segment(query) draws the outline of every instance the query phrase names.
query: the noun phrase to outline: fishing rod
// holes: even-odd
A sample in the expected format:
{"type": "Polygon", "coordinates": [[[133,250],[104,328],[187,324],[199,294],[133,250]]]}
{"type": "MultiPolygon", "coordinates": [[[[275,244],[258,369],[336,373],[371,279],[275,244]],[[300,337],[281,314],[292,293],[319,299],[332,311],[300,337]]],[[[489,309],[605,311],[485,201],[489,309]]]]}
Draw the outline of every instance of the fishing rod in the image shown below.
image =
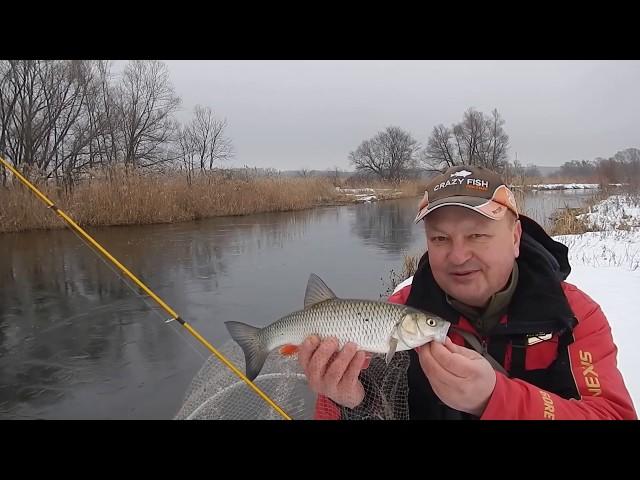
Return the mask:
{"type": "Polygon", "coordinates": [[[172,317],[169,321],[175,320],[212,353],[238,377],[243,381],[286,420],[293,420],[290,416],[228,360],[225,356],[216,349],[190,325],[185,321],[167,304],[123,265],[77,224],[63,211],[50,200],[23,176],[0,155],[0,162],[17,178],[53,211],[65,221],[68,225],[100,253],[123,272],[128,277],[154,300],[164,310],[172,317]]]}

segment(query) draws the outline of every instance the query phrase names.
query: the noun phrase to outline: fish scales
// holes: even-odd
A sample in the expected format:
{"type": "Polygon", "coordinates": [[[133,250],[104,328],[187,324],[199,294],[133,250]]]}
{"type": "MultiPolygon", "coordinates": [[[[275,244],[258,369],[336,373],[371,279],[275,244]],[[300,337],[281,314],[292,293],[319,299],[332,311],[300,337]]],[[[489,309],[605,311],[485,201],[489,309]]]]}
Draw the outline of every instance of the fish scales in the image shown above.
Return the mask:
{"type": "Polygon", "coordinates": [[[348,342],[353,342],[365,350],[378,353],[387,353],[389,336],[395,324],[402,318],[406,307],[389,303],[344,299],[336,299],[323,302],[307,309],[294,312],[271,324],[261,332],[262,340],[270,350],[286,344],[301,344],[305,338],[311,335],[318,335],[322,338],[331,337],[337,338],[341,349],[348,342]]]}

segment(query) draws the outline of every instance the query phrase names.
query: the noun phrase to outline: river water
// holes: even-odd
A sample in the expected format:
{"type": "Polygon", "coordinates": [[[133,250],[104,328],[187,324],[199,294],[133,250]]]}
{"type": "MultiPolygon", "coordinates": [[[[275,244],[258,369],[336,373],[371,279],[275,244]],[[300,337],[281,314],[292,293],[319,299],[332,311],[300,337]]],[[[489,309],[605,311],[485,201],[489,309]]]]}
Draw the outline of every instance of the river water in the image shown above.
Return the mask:
{"type": "MultiPolygon", "coordinates": [[[[209,354],[177,322],[165,323],[169,316],[129,284],[68,229],[0,235],[0,418],[81,419],[171,419],[180,408],[187,388],[209,354]]],[[[424,234],[421,226],[413,224],[418,198],[409,198],[376,203],[320,208],[304,211],[217,218],[188,223],[146,226],[90,228],[88,232],[215,346],[230,340],[222,322],[233,319],[261,327],[302,306],[307,279],[312,272],[320,276],[339,297],[380,299],[388,287],[390,270],[401,271],[403,254],[416,254],[424,252],[424,234]]],[[[592,193],[585,191],[527,192],[524,212],[548,228],[550,215],[558,208],[580,206],[592,193]]]]}

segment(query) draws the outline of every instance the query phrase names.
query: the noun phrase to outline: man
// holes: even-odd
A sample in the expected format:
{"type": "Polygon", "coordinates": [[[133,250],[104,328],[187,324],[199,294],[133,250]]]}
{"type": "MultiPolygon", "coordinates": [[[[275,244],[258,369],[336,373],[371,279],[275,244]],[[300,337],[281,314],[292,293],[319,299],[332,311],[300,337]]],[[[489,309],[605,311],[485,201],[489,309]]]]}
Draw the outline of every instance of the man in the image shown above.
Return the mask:
{"type": "MultiPolygon", "coordinates": [[[[575,286],[564,281],[570,272],[566,247],[550,238],[538,224],[518,212],[514,196],[498,175],[483,167],[460,166],[451,168],[431,181],[420,204],[416,222],[424,221],[428,249],[420,261],[414,276],[398,288],[388,300],[435,313],[453,323],[446,344],[431,342],[409,353],[409,364],[407,370],[409,419],[636,419],[636,412],[617,365],[617,352],[608,322],[598,304],[575,286]]],[[[364,352],[357,352],[354,344],[348,344],[338,353],[335,339],[307,338],[299,351],[299,361],[313,390],[319,394],[316,418],[348,418],[365,404],[365,397],[375,392],[366,391],[360,378],[367,362],[364,352]]]]}

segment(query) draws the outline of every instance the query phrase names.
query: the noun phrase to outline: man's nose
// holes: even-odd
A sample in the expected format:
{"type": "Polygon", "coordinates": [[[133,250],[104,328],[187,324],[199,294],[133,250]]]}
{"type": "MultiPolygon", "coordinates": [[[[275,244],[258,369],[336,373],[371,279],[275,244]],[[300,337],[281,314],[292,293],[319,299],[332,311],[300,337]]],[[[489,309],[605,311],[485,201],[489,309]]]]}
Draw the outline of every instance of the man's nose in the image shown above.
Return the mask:
{"type": "Polygon", "coordinates": [[[452,264],[457,265],[461,265],[468,261],[472,257],[472,253],[466,242],[463,240],[457,240],[457,239],[452,242],[451,249],[449,255],[449,260],[452,264]]]}

